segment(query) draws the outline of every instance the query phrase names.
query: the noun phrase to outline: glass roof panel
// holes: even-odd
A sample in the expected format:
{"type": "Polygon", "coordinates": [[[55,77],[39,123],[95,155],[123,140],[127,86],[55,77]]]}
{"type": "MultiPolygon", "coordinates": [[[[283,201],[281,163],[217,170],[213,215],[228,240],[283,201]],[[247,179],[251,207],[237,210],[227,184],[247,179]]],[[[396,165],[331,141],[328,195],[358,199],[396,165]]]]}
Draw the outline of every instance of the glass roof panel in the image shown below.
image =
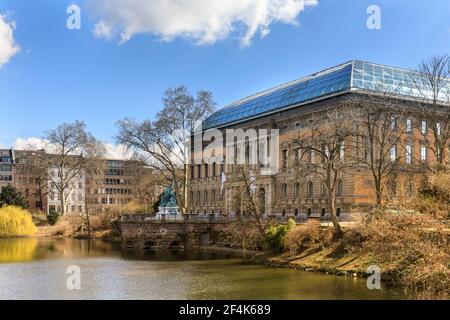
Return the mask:
{"type": "MultiPolygon", "coordinates": [[[[379,92],[386,92],[410,97],[432,99],[431,94],[424,83],[419,73],[412,71],[356,60],[314,74],[300,79],[262,92],[238,101],[218,111],[206,119],[203,123],[204,130],[242,122],[255,117],[277,112],[283,109],[296,106],[310,101],[351,90],[367,90],[379,92]]],[[[442,91],[441,101],[450,98],[450,78],[442,91]]]]}

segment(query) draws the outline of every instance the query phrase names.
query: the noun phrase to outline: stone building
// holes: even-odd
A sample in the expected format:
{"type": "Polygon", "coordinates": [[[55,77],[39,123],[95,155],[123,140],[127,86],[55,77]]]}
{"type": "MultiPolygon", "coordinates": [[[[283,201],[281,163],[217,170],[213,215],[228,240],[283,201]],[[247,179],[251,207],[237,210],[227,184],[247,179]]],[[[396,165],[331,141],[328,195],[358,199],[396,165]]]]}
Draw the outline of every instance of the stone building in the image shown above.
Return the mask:
{"type": "MultiPolygon", "coordinates": [[[[310,131],[313,125],[326,127],[330,125],[324,114],[333,107],[348,111],[355,128],[364,119],[357,113],[351,113],[361,101],[366,101],[368,106],[374,103],[374,97],[379,97],[380,101],[390,101],[390,107],[399,113],[392,117],[392,134],[402,131],[401,146],[390,151],[390,155],[398,165],[396,172],[386,193],[393,197],[414,193],[423,178],[427,163],[432,163],[436,160],[429,148],[429,141],[433,139],[429,126],[423,117],[417,102],[428,104],[427,97],[420,96],[414,87],[417,74],[411,71],[360,61],[352,61],[262,92],[240,100],[216,112],[204,121],[202,131],[217,129],[224,133],[229,129],[258,129],[279,130],[278,158],[270,160],[275,163],[277,170],[272,174],[256,175],[256,190],[265,214],[270,215],[325,218],[329,216],[328,199],[320,177],[310,174],[305,178],[299,178],[299,169],[292,157],[289,147],[292,140],[310,131]]],[[[244,210],[237,199],[244,197],[242,175],[236,173],[234,165],[215,163],[198,163],[193,160],[190,169],[190,176],[188,192],[188,213],[201,214],[233,214],[240,213],[244,210]]],[[[340,177],[336,189],[336,211],[338,216],[344,217],[355,207],[373,204],[375,199],[370,173],[359,165],[340,177]]],[[[321,161],[312,155],[308,161],[321,161]]],[[[358,150],[345,150],[349,154],[355,154],[358,150]]],[[[204,149],[209,143],[202,143],[204,149]]],[[[192,155],[197,154],[193,148],[192,155]]]]}

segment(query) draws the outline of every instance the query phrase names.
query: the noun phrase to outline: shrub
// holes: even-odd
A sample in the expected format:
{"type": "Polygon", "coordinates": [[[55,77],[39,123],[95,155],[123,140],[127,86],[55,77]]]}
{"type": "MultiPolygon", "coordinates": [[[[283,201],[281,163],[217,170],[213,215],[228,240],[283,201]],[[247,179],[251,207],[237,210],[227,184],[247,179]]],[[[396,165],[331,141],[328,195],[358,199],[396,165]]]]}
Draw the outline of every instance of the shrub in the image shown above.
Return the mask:
{"type": "Polygon", "coordinates": [[[284,246],[289,252],[292,256],[297,254],[300,249],[304,247],[308,243],[314,243],[319,240],[320,224],[317,220],[309,220],[306,224],[297,226],[291,229],[286,235],[284,239],[284,246]]]}
{"type": "Polygon", "coordinates": [[[296,223],[293,219],[289,219],[288,224],[276,224],[269,227],[266,232],[266,240],[271,250],[277,253],[282,252],[284,248],[284,239],[286,235],[296,224],[296,223]]]}
{"type": "Polygon", "coordinates": [[[54,211],[50,211],[47,217],[48,221],[50,225],[54,225],[58,222],[59,218],[60,217],[58,213],[54,211]]]}
{"type": "Polygon", "coordinates": [[[0,237],[30,236],[35,234],[37,230],[32,220],[31,214],[27,211],[21,208],[13,206],[6,206],[0,209],[0,237]]]}

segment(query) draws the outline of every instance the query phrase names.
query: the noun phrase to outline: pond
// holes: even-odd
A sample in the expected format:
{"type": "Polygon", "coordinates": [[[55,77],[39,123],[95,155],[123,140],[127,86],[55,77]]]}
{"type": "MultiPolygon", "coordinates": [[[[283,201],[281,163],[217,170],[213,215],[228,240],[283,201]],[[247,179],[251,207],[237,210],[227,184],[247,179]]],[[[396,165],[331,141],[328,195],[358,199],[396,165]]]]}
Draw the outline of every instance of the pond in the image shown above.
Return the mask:
{"type": "Polygon", "coordinates": [[[0,299],[200,299],[398,299],[409,298],[401,289],[383,285],[382,290],[369,290],[364,279],[337,276],[287,269],[280,269],[249,263],[243,259],[226,254],[195,251],[175,251],[162,254],[151,251],[122,250],[119,245],[105,242],[67,239],[0,239],[0,299]],[[68,278],[75,275],[72,265],[80,272],[80,289],[67,289],[68,278]]]}

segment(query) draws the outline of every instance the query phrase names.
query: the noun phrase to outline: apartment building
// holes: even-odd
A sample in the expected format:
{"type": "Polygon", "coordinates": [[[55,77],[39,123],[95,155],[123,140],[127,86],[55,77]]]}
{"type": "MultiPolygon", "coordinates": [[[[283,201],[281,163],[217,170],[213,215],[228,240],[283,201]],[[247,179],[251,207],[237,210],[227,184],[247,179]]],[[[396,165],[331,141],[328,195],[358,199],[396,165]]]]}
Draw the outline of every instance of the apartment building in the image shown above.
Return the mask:
{"type": "Polygon", "coordinates": [[[6,186],[14,183],[14,156],[12,150],[8,149],[0,149],[0,189],[6,186]]]}

